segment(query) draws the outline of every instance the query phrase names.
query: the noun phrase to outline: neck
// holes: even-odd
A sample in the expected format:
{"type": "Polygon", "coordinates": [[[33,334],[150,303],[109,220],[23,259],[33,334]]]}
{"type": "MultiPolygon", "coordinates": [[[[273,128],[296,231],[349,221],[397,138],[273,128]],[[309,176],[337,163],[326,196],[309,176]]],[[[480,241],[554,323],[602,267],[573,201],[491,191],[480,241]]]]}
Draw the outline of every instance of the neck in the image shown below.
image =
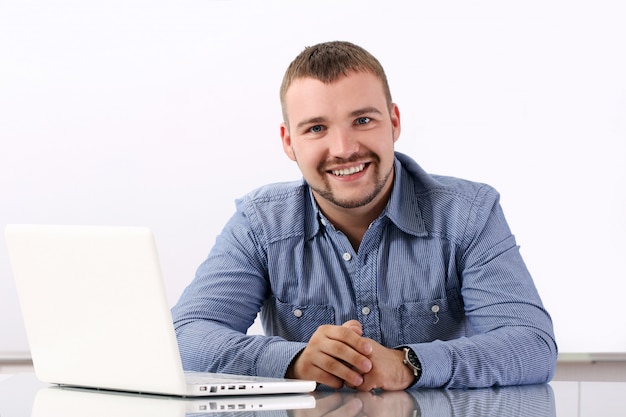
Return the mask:
{"type": "Polygon", "coordinates": [[[358,252],[361,243],[365,233],[370,225],[378,216],[382,210],[377,213],[371,212],[361,215],[354,213],[343,213],[325,214],[332,223],[335,228],[341,231],[346,235],[354,250],[358,252]]]}
{"type": "Polygon", "coordinates": [[[389,183],[376,199],[364,206],[353,208],[344,208],[336,205],[322,198],[314,192],[314,196],[320,209],[331,222],[335,228],[344,233],[348,238],[355,251],[357,252],[366,231],[370,225],[384,210],[390,197],[393,181],[391,177],[389,183]]]}

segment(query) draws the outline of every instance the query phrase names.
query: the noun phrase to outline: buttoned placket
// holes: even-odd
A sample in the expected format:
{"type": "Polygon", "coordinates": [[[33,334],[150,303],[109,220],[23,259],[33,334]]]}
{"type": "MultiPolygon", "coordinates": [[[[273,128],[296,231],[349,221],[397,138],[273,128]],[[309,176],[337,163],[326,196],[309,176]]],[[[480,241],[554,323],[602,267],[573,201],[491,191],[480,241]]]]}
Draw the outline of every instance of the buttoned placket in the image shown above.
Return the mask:
{"type": "Polygon", "coordinates": [[[380,323],[380,310],[378,302],[378,259],[381,236],[384,221],[380,219],[372,223],[364,235],[358,253],[355,263],[357,263],[356,271],[356,275],[353,280],[357,306],[357,316],[363,327],[363,332],[364,336],[380,341],[382,340],[382,335],[380,323]]]}
{"type": "Polygon", "coordinates": [[[345,264],[345,269],[349,274],[355,296],[356,319],[362,324],[364,336],[377,340],[382,340],[380,325],[380,313],[377,295],[377,284],[378,276],[377,271],[378,257],[383,221],[377,220],[369,227],[364,236],[358,251],[354,251],[346,235],[332,226],[326,219],[322,218],[321,223],[325,226],[340,249],[338,255],[345,264]]]}

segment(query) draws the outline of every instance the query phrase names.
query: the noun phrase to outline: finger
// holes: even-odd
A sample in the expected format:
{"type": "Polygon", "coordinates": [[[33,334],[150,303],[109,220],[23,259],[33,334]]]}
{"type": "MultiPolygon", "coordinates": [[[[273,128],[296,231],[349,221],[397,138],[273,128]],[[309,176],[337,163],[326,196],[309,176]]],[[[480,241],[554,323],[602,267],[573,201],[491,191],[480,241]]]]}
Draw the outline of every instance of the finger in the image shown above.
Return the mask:
{"type": "MultiPolygon", "coordinates": [[[[346,361],[345,360],[341,360],[334,356],[326,354],[315,357],[313,364],[319,368],[319,369],[333,377],[340,379],[339,386],[333,383],[332,388],[341,388],[345,382],[349,385],[357,386],[363,384],[363,377],[360,371],[346,361]]],[[[366,369],[371,368],[371,364],[366,366],[360,365],[366,369]]],[[[370,361],[365,358],[366,361],[370,361]]]]}
{"type": "Polygon", "coordinates": [[[361,373],[366,373],[370,371],[372,367],[371,359],[368,357],[373,351],[372,340],[361,337],[352,330],[348,328],[349,324],[334,329],[328,335],[329,341],[324,346],[324,352],[329,355],[334,357],[342,361],[349,366],[354,368],[361,373]]]}
{"type": "MultiPolygon", "coordinates": [[[[332,341],[325,346],[323,351],[327,356],[327,361],[323,368],[329,370],[336,370],[341,372],[345,369],[354,371],[360,374],[364,374],[370,372],[373,366],[371,359],[367,356],[362,354],[351,346],[342,342],[332,341]]],[[[340,375],[333,372],[335,375],[340,376],[340,375]]]]}
{"type": "Polygon", "coordinates": [[[363,332],[361,323],[357,320],[351,320],[346,322],[342,325],[342,326],[350,329],[360,336],[362,336],[363,332]]]}
{"type": "MultiPolygon", "coordinates": [[[[342,343],[363,355],[368,355],[372,353],[373,349],[370,339],[364,338],[355,331],[357,327],[352,322],[359,323],[355,321],[350,321],[341,326],[334,326],[328,330],[327,336],[328,338],[342,343]]],[[[361,331],[360,323],[358,324],[359,334],[361,331]]]]}
{"type": "Polygon", "coordinates": [[[315,356],[311,356],[309,357],[303,354],[295,364],[294,372],[298,379],[304,379],[313,380],[321,384],[323,384],[335,389],[338,389],[342,387],[344,383],[343,379],[338,376],[334,375],[321,367],[318,362],[320,360],[315,356]]]}
{"type": "Polygon", "coordinates": [[[343,350],[349,350],[358,355],[358,354],[348,347],[338,342],[329,339],[325,339],[324,343],[311,344],[305,348],[293,363],[293,376],[302,379],[311,379],[328,386],[337,389],[341,388],[346,380],[354,385],[358,385],[363,382],[363,378],[357,370],[353,369],[353,365],[349,364],[345,361],[336,357],[338,351],[343,350]],[[332,344],[338,345],[333,349],[332,344]]]}

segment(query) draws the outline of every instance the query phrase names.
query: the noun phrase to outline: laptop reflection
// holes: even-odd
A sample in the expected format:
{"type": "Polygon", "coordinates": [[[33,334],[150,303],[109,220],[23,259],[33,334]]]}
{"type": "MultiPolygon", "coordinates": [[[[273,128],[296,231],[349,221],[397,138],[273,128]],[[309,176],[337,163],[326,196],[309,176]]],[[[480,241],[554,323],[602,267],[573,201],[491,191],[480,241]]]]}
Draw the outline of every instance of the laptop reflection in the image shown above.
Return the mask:
{"type": "Polygon", "coordinates": [[[284,394],[249,396],[233,396],[189,398],[144,394],[138,394],[56,386],[52,386],[42,389],[37,392],[33,405],[31,417],[132,417],[182,417],[218,415],[222,416],[226,413],[242,414],[247,416],[264,415],[269,411],[274,410],[283,411],[303,409],[311,409],[315,407],[315,400],[313,396],[308,394],[284,394]]]}

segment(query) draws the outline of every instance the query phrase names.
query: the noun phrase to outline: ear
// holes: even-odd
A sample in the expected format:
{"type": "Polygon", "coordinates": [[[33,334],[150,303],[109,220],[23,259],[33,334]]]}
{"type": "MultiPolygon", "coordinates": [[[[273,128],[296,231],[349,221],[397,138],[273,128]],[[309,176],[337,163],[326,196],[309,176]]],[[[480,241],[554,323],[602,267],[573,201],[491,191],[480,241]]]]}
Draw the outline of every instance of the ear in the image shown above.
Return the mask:
{"type": "Polygon", "coordinates": [[[393,105],[392,103],[392,108],[390,114],[392,126],[392,130],[393,140],[395,143],[398,139],[401,131],[400,114],[398,106],[394,103],[393,105]]]}
{"type": "Polygon", "coordinates": [[[289,129],[283,121],[280,126],[280,134],[284,151],[285,153],[291,160],[296,161],[295,154],[292,147],[291,138],[289,131],[289,129]]]}

